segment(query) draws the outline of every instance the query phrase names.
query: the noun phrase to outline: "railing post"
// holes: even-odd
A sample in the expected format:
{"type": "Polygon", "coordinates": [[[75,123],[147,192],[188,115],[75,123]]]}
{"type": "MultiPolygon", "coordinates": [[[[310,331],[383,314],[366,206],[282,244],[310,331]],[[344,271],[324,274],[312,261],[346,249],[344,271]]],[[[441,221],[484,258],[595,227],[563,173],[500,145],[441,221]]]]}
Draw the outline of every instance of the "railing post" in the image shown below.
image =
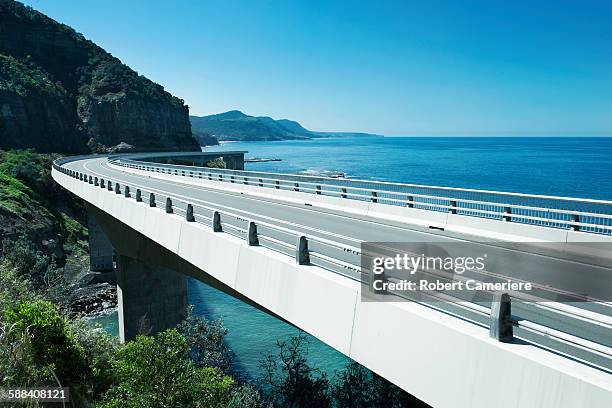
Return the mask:
{"type": "Polygon", "coordinates": [[[294,185],[294,191],[298,192],[300,191],[299,188],[299,183],[295,182],[294,185]]]}
{"type": "Polygon", "coordinates": [[[575,224],[571,224],[571,230],[574,231],[578,231],[580,230],[580,226],[576,224],[579,223],[580,221],[580,216],[577,214],[573,214],[572,213],[571,218],[572,223],[576,223],[575,224]]]}
{"type": "Polygon", "coordinates": [[[243,177],[243,184],[248,185],[248,177],[244,176],[246,177],[243,177]]]}
{"type": "Polygon", "coordinates": [[[156,200],[155,195],[154,193],[150,193],[149,198],[149,207],[156,207],[156,200]]]}
{"type": "Polygon", "coordinates": [[[116,182],[115,185],[115,192],[116,194],[120,194],[121,190],[120,192],[120,186],[118,182],[116,182]]]}
{"type": "Polygon", "coordinates": [[[259,186],[262,187],[263,187],[263,181],[260,177],[259,179],[259,186]]]}
{"type": "Polygon", "coordinates": [[[212,175],[209,171],[207,174],[208,178],[208,180],[212,180],[212,175]]]}
{"type": "Polygon", "coordinates": [[[89,175],[89,181],[88,179],[89,184],[93,184],[93,176],[89,175]]]}
{"type": "Polygon", "coordinates": [[[213,211],[212,224],[212,225],[213,232],[221,232],[222,230],[221,217],[219,212],[217,211],[213,211]]]}
{"type": "Polygon", "coordinates": [[[250,221],[248,225],[247,232],[247,242],[249,246],[255,246],[259,245],[259,243],[257,231],[257,226],[255,222],[254,221],[250,221]]]}
{"type": "Polygon", "coordinates": [[[502,216],[502,220],[506,222],[511,222],[511,208],[509,207],[504,207],[504,211],[502,216]]]}
{"type": "Polygon", "coordinates": [[[101,188],[105,188],[105,183],[104,179],[100,179],[100,186],[101,188]]]}
{"type": "Polygon", "coordinates": [[[449,213],[454,214],[458,213],[457,212],[457,201],[453,200],[452,199],[449,203],[449,213]]]}
{"type": "Polygon", "coordinates": [[[513,338],[513,324],[511,314],[511,299],[509,294],[497,292],[493,296],[491,307],[490,326],[490,337],[496,339],[501,342],[511,342],[513,338]]]}
{"type": "Polygon", "coordinates": [[[108,191],[112,191],[113,189],[112,185],[112,181],[110,180],[108,180],[107,187],[108,191]]]}
{"type": "Polygon", "coordinates": [[[130,198],[131,197],[130,193],[130,189],[129,186],[126,185],[124,188],[124,195],[126,198],[130,198]]]}
{"type": "Polygon", "coordinates": [[[230,178],[230,182],[233,183],[235,182],[235,178],[234,175],[231,175],[230,178]]]}
{"type": "Polygon", "coordinates": [[[296,246],[296,260],[297,264],[301,265],[305,265],[310,263],[309,251],[308,246],[308,239],[304,236],[298,236],[296,246]]]}
{"type": "Polygon", "coordinates": [[[347,198],[347,189],[343,187],[341,190],[342,191],[341,196],[341,198],[347,198]]]}
{"type": "Polygon", "coordinates": [[[94,180],[94,186],[99,186],[99,182],[98,177],[95,177],[94,180]]]}
{"type": "Polygon", "coordinates": [[[316,185],[316,193],[317,195],[321,195],[321,187],[320,185],[316,185]]]}
{"type": "Polygon", "coordinates": [[[166,200],[165,208],[165,212],[169,214],[173,213],[173,209],[172,200],[170,197],[167,197],[166,200]]]}
{"type": "Polygon", "coordinates": [[[376,191],[372,191],[371,194],[371,202],[376,203],[378,202],[377,196],[377,192],[376,191]]]}
{"type": "Polygon", "coordinates": [[[370,291],[376,294],[385,294],[388,292],[387,291],[384,287],[380,288],[376,288],[376,282],[380,282],[382,284],[381,285],[387,282],[387,278],[384,269],[382,272],[378,273],[374,273],[374,271],[369,272],[371,277],[370,282],[370,291]]]}
{"type": "Polygon", "coordinates": [[[280,189],[280,184],[279,180],[276,180],[275,183],[275,187],[276,189],[280,189]]]}
{"type": "Polygon", "coordinates": [[[193,206],[192,204],[188,204],[187,206],[186,215],[186,221],[190,222],[194,222],[195,220],[194,214],[193,211],[193,206]]]}
{"type": "Polygon", "coordinates": [[[414,208],[414,197],[410,195],[408,196],[407,197],[407,207],[410,208],[414,208]]]}
{"type": "Polygon", "coordinates": [[[136,202],[142,202],[142,193],[140,189],[138,189],[136,190],[136,194],[135,198],[136,202]]]}

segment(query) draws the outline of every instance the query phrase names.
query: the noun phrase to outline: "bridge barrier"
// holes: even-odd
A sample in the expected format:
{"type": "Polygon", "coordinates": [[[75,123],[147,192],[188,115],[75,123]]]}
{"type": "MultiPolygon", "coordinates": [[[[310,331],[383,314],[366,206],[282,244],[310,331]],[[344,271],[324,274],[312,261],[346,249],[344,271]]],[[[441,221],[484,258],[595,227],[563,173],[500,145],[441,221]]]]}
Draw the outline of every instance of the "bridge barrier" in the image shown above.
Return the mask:
{"type": "MultiPolygon", "coordinates": [[[[147,203],[150,207],[155,207],[158,200],[165,203],[165,209],[169,216],[174,214],[187,218],[192,216],[194,221],[211,227],[213,231],[227,233],[243,239],[250,245],[258,245],[293,257],[299,265],[314,265],[356,281],[369,282],[367,274],[361,271],[360,262],[361,252],[360,241],[354,240],[353,245],[337,242],[307,233],[307,228],[286,221],[283,226],[261,221],[256,222],[245,219],[241,214],[216,208],[213,203],[187,202],[180,196],[171,197],[161,191],[153,191],[142,185],[133,185],[133,190],[149,192],[147,203]]],[[[566,324],[563,331],[544,325],[539,322],[523,319],[519,313],[510,319],[510,304],[520,306],[526,299],[491,293],[488,302],[472,303],[443,294],[422,293],[420,298],[411,300],[449,315],[455,316],[487,329],[491,336],[501,341],[509,341],[509,331],[515,337],[612,373],[612,347],[605,341],[599,344],[597,338],[588,339],[579,329],[580,325],[566,324]]],[[[597,333],[612,333],[612,320],[608,316],[596,315],[569,305],[549,304],[529,306],[549,310],[562,316],[565,321],[587,322],[598,329],[597,333]]],[[[54,161],[53,169],[68,175],[67,169],[54,161]]],[[[120,193],[119,182],[115,182],[115,192],[120,193]]],[[[112,182],[108,179],[108,191],[112,191],[112,182]]],[[[85,176],[79,172],[78,177],[82,180],[85,176]]],[[[406,297],[399,293],[392,293],[400,297],[406,297]]],[[[159,171],[170,171],[161,167],[159,171]]],[[[125,190],[131,188],[126,183],[125,190]]]]}

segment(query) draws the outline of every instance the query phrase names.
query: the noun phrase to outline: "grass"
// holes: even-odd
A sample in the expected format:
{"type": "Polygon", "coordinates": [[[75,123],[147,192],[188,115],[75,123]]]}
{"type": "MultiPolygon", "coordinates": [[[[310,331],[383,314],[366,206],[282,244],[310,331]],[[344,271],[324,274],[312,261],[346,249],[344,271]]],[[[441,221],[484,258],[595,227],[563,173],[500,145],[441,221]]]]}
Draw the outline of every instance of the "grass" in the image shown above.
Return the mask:
{"type": "MultiPolygon", "coordinates": [[[[23,218],[26,213],[35,207],[34,193],[33,190],[17,179],[7,174],[0,171],[0,207],[11,214],[17,215],[18,217],[23,218]]],[[[46,209],[42,208],[39,210],[43,210],[47,213],[46,209]]]]}

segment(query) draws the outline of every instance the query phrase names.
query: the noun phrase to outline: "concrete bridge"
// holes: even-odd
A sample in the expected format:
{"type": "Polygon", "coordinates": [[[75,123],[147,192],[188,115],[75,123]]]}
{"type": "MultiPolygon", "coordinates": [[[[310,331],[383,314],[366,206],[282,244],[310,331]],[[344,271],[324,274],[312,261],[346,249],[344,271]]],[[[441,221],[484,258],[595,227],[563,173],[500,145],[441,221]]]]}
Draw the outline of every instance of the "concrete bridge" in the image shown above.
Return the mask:
{"type": "MultiPolygon", "coordinates": [[[[120,336],[131,340],[139,331],[161,331],[181,321],[187,301],[185,276],[194,277],[299,327],[434,407],[612,407],[612,315],[609,301],[569,303],[531,302],[516,296],[500,297],[496,294],[477,300],[434,301],[423,297],[414,301],[371,302],[362,300],[366,272],[360,268],[362,242],[492,242],[505,251],[504,243],[558,243],[566,253],[582,255],[586,242],[612,244],[612,202],[439,187],[241,171],[239,152],[233,152],[234,169],[216,169],[163,163],[163,155],[136,154],[108,157],[78,157],[59,160],[53,164],[53,179],[88,203],[92,269],[107,270],[116,264],[119,298],[120,336]],[[510,328],[511,336],[502,335],[510,328]]],[[[607,263],[586,272],[599,279],[612,276],[607,263]]],[[[609,295],[611,279],[603,279],[600,292],[609,295]]],[[[570,272],[541,271],[532,278],[546,280],[546,274],[570,272]]],[[[192,163],[205,163],[195,152],[192,163]]],[[[191,162],[188,154],[181,157],[182,162],[191,162]]]]}

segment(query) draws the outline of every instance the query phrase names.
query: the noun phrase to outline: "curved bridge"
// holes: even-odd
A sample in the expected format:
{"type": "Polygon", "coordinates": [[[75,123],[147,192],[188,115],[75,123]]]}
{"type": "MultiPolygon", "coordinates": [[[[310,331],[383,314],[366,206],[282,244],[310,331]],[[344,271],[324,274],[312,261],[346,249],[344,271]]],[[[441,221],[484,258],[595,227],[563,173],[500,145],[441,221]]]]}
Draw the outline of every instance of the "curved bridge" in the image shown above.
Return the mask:
{"type": "MultiPolygon", "coordinates": [[[[499,315],[508,301],[491,296],[480,301],[437,302],[429,300],[386,302],[362,302],[365,274],[360,267],[362,242],[557,242],[569,251],[579,251],[583,242],[612,243],[612,202],[450,188],[311,177],[165,164],[159,162],[166,154],[137,154],[108,157],[78,157],[59,160],[53,164],[53,179],[84,200],[117,251],[121,328],[124,339],[135,335],[133,321],[142,310],[165,317],[156,321],[159,330],[181,318],[177,308],[186,303],[186,290],[180,279],[166,280],[177,271],[213,285],[299,327],[435,407],[599,407],[612,406],[612,312],[607,302],[582,302],[578,304],[540,303],[511,298],[512,316],[499,315]],[[513,324],[513,338],[505,343],[495,339],[500,324],[513,324]],[[127,311],[132,299],[156,304],[129,315],[127,311]],[[140,263],[160,265],[160,269],[143,267],[140,263]],[[158,306],[159,298],[170,299],[158,306]]],[[[181,155],[181,160],[197,161],[198,153],[181,155]]],[[[108,252],[98,257],[109,264],[108,252]]]]}

